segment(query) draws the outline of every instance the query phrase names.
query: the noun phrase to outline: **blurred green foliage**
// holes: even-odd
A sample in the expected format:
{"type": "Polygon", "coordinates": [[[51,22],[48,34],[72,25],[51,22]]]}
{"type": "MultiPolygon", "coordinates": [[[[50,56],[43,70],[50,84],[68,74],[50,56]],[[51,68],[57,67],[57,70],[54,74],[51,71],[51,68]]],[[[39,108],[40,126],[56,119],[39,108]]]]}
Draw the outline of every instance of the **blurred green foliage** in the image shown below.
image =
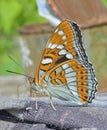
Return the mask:
{"type": "Polygon", "coordinates": [[[11,66],[17,70],[19,69],[14,67],[18,65],[13,65],[12,61],[9,60],[8,55],[9,54],[14,55],[14,53],[18,56],[16,58],[18,62],[21,62],[21,60],[19,52],[19,47],[16,38],[18,35],[18,29],[22,26],[32,24],[43,22],[47,21],[46,20],[38,15],[38,12],[36,2],[35,0],[0,0],[0,74],[7,74],[5,70],[9,66],[11,66]]]}
{"type": "Polygon", "coordinates": [[[107,0],[102,0],[102,2],[104,5],[107,10],[107,0]]]}
{"type": "Polygon", "coordinates": [[[28,24],[31,24],[39,22],[44,22],[45,20],[46,19],[42,18],[38,15],[37,8],[35,0],[0,0],[0,32],[1,30],[3,34],[7,35],[18,32],[15,30],[20,26],[28,24]]]}

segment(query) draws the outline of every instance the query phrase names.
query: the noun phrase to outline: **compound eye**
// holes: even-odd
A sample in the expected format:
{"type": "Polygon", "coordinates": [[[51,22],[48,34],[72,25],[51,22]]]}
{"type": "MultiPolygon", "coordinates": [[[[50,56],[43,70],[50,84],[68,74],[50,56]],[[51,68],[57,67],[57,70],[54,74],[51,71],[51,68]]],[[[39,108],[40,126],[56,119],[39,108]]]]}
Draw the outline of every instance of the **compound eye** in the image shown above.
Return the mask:
{"type": "Polygon", "coordinates": [[[34,78],[30,77],[29,76],[28,80],[30,84],[33,84],[34,82],[34,78]]]}

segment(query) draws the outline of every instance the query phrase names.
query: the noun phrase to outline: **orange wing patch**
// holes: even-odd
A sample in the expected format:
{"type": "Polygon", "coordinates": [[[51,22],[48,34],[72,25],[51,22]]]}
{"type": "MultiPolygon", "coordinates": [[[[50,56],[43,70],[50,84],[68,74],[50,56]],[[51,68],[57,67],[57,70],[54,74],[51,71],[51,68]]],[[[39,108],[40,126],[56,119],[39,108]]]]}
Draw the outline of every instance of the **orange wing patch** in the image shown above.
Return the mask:
{"type": "MultiPolygon", "coordinates": [[[[68,53],[72,54],[72,56],[76,57],[77,54],[74,47],[73,48],[74,37],[73,30],[71,28],[69,23],[67,22],[69,21],[63,21],[55,30],[51,37],[50,38],[46,46],[46,48],[43,53],[41,60],[37,69],[37,70],[41,69],[42,70],[45,72],[52,68],[56,65],[57,61],[63,57],[65,56],[63,55],[59,54],[61,53],[61,50],[63,50],[67,52],[68,53]],[[47,58],[51,58],[52,59],[52,63],[48,63],[48,62],[44,64],[42,64],[42,60],[47,58]]],[[[35,77],[37,76],[37,72],[36,71],[36,75],[35,77]]],[[[67,61],[67,58],[66,59],[67,61]]]]}
{"type": "Polygon", "coordinates": [[[59,25],[55,30],[55,34],[54,32],[50,39],[50,43],[63,44],[64,44],[65,41],[65,44],[68,43],[72,44],[71,43],[73,44],[74,38],[74,36],[73,31],[72,31],[70,26],[67,21],[64,21],[60,24],[59,25]]]}
{"type": "Polygon", "coordinates": [[[70,45],[72,44],[70,43],[69,43],[65,45],[65,49],[69,52],[75,57],[77,56],[77,54],[74,47],[70,45]]]}
{"type": "Polygon", "coordinates": [[[80,98],[81,101],[84,102],[85,102],[89,100],[88,95],[88,91],[87,93],[88,89],[87,87],[88,85],[86,79],[87,81],[87,76],[88,72],[83,66],[83,65],[76,63],[78,62],[71,63],[73,62],[69,62],[70,65],[74,70],[77,74],[76,78],[77,76],[77,82],[78,86],[77,84],[78,88],[78,94],[80,98]]]}
{"type": "Polygon", "coordinates": [[[54,86],[56,85],[60,85],[59,84],[57,80],[59,80],[59,82],[60,82],[64,85],[62,87],[66,85],[67,83],[65,75],[65,71],[63,70],[57,74],[56,75],[56,71],[53,71],[50,75],[51,80],[50,81],[54,86]]]}

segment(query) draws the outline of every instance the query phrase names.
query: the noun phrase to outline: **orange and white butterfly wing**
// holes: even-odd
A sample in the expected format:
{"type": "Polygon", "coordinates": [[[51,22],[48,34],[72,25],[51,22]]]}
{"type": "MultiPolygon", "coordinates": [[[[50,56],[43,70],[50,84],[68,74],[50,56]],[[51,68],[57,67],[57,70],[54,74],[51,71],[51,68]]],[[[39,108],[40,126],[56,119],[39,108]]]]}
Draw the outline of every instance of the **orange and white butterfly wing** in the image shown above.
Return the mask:
{"type": "Polygon", "coordinates": [[[60,24],[58,25],[48,41],[48,42],[44,51],[39,64],[36,71],[35,80],[36,84],[37,82],[38,84],[44,73],[60,63],[66,60],[68,60],[65,55],[67,52],[67,51],[71,52],[67,55],[69,57],[73,55],[75,56],[76,54],[74,46],[73,48],[74,37],[73,30],[71,30],[71,28],[68,23],[68,21],[64,20],[66,21],[64,21],[60,24]]]}
{"type": "Polygon", "coordinates": [[[81,104],[87,102],[91,102],[91,101],[94,97],[96,91],[96,87],[97,83],[91,62],[90,64],[89,62],[83,46],[81,33],[79,28],[78,25],[68,20],[65,20],[59,24],[50,38],[47,44],[42,56],[36,72],[35,79],[35,84],[37,84],[41,86],[42,87],[46,86],[48,90],[51,94],[52,95],[60,99],[73,101],[79,104],[81,104]]]}

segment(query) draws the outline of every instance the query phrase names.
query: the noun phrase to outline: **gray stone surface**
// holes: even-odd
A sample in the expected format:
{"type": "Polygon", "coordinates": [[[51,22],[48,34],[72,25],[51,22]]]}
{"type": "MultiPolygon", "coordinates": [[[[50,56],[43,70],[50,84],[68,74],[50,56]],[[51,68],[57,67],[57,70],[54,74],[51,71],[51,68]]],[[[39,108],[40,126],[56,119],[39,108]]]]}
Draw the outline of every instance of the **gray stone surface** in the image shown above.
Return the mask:
{"type": "Polygon", "coordinates": [[[107,128],[107,94],[105,93],[106,94],[101,94],[96,96],[96,98],[93,102],[93,103],[87,106],[79,106],[72,104],[70,105],[68,101],[67,103],[56,99],[53,99],[53,102],[55,106],[56,110],[55,112],[49,103],[49,99],[45,98],[41,98],[37,99],[38,101],[38,108],[36,111],[36,105],[35,98],[21,98],[17,99],[2,97],[0,97],[0,129],[5,130],[7,126],[9,129],[10,130],[16,130],[20,129],[23,130],[27,129],[30,130],[39,129],[43,130],[54,129],[70,129],[77,128],[75,129],[86,128],[90,129],[94,128],[96,130],[106,130],[107,128]],[[2,125],[2,120],[3,122],[4,125],[2,125]],[[1,126],[6,126],[4,127],[1,126]]]}

